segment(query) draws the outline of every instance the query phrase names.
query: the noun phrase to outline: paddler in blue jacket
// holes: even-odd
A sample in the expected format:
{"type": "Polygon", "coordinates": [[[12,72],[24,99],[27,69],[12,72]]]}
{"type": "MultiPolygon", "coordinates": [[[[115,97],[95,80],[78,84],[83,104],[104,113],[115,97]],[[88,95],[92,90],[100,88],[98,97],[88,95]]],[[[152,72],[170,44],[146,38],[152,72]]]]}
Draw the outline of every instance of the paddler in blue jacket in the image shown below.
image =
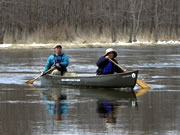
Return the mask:
{"type": "Polygon", "coordinates": [[[118,57],[117,56],[117,53],[114,49],[110,48],[108,48],[105,53],[104,56],[100,57],[96,64],[97,64],[98,68],[96,72],[98,74],[96,75],[110,74],[114,74],[115,72],[120,73],[121,73],[127,70],[124,70],[124,71],[118,67],[113,63],[108,59],[110,59],[117,63],[118,65],[118,63],[114,58],[118,57]]]}
{"type": "Polygon", "coordinates": [[[54,48],[55,53],[48,57],[44,70],[42,74],[49,70],[50,68],[55,67],[55,68],[52,72],[51,74],[56,75],[64,75],[65,72],[67,72],[67,67],[69,63],[69,59],[67,55],[65,55],[62,51],[62,46],[60,45],[56,45],[54,48]]]}

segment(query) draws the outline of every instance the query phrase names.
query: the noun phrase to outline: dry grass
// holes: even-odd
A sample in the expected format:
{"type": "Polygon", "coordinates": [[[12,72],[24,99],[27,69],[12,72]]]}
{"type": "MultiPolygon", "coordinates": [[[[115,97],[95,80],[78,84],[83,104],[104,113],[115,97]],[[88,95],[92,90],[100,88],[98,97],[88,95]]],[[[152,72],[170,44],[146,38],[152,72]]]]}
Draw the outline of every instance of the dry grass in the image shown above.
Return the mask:
{"type": "MultiPolygon", "coordinates": [[[[51,28],[43,27],[42,27],[38,29],[34,32],[30,34],[28,32],[24,31],[20,33],[17,29],[12,37],[12,33],[8,32],[5,33],[4,39],[4,43],[6,44],[10,43],[11,44],[30,44],[34,43],[45,44],[54,43],[52,44],[61,43],[75,43],[84,44],[96,42],[106,43],[110,43],[112,42],[111,37],[111,32],[108,27],[103,28],[103,30],[101,34],[98,32],[98,28],[91,29],[87,29],[83,30],[82,28],[77,28],[77,30],[75,33],[75,28],[72,26],[65,25],[63,26],[55,26],[51,28]]],[[[159,30],[159,40],[165,41],[170,40],[179,40],[176,33],[175,34],[175,29],[172,33],[170,37],[168,31],[163,30],[159,30]]],[[[142,41],[153,41],[153,33],[149,33],[144,31],[142,32],[137,33],[137,40],[142,41]]],[[[126,42],[128,42],[129,38],[129,34],[127,32],[122,34],[121,30],[117,31],[117,41],[126,42]]]]}

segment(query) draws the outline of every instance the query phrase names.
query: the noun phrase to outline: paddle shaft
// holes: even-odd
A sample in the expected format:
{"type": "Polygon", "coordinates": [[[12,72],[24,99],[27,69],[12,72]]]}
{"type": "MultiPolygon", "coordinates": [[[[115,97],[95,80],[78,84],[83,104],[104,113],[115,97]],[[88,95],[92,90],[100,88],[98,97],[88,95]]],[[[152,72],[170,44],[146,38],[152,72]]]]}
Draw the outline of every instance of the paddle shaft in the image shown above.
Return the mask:
{"type": "Polygon", "coordinates": [[[51,68],[41,75],[42,76],[48,73],[54,69],[56,68],[54,67],[51,68]]]}
{"type": "Polygon", "coordinates": [[[53,67],[51,68],[41,75],[35,78],[36,80],[40,77],[48,73],[54,69],[56,67],[53,67]]]}
{"type": "Polygon", "coordinates": [[[26,83],[31,84],[36,80],[40,78],[42,76],[48,73],[54,69],[56,67],[53,67],[48,70],[43,74],[37,77],[32,80],[27,81],[26,83]]]}
{"type": "Polygon", "coordinates": [[[118,67],[124,71],[126,71],[126,69],[125,69],[119,65],[114,61],[112,59],[108,58],[108,59],[118,67]]]}

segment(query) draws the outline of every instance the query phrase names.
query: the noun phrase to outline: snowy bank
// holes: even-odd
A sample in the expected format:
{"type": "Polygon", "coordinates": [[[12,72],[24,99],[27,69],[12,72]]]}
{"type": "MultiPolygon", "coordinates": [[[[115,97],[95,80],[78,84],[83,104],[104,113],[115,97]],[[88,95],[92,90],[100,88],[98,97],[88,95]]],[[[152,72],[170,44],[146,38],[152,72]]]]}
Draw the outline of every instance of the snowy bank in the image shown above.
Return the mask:
{"type": "Polygon", "coordinates": [[[102,43],[98,42],[94,43],[77,43],[79,42],[71,43],[58,43],[40,44],[36,43],[30,44],[0,44],[0,49],[6,49],[10,48],[17,49],[27,49],[44,48],[53,48],[55,45],[60,44],[64,47],[62,48],[103,48],[114,47],[135,46],[152,46],[163,45],[165,46],[180,45],[180,41],[158,41],[157,43],[149,42],[141,42],[139,41],[131,43],[123,42],[117,41],[119,42],[111,43],[102,43]]]}

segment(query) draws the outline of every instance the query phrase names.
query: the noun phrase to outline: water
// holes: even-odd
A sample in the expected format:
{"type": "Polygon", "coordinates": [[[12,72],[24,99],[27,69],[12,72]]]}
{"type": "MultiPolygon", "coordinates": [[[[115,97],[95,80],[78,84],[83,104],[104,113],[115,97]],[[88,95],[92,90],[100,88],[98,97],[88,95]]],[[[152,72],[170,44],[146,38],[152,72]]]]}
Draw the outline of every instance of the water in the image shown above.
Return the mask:
{"type": "MultiPolygon", "coordinates": [[[[115,135],[119,134],[126,135],[178,135],[180,131],[180,87],[179,83],[180,61],[180,47],[164,47],[138,47],[116,48],[119,53],[118,60],[121,66],[130,70],[139,70],[139,79],[144,81],[149,84],[152,88],[151,90],[140,89],[137,85],[133,91],[124,89],[120,90],[119,89],[87,88],[65,87],[58,88],[56,87],[42,87],[39,81],[35,81],[33,86],[25,84],[24,82],[38,76],[43,68],[48,57],[53,50],[49,49],[21,50],[0,50],[0,124],[0,135],[60,135],[115,135]]],[[[106,50],[101,48],[97,48],[95,49],[65,49],[64,51],[70,58],[70,64],[67,71],[76,72],[95,72],[96,70],[95,62],[106,50]]]]}

